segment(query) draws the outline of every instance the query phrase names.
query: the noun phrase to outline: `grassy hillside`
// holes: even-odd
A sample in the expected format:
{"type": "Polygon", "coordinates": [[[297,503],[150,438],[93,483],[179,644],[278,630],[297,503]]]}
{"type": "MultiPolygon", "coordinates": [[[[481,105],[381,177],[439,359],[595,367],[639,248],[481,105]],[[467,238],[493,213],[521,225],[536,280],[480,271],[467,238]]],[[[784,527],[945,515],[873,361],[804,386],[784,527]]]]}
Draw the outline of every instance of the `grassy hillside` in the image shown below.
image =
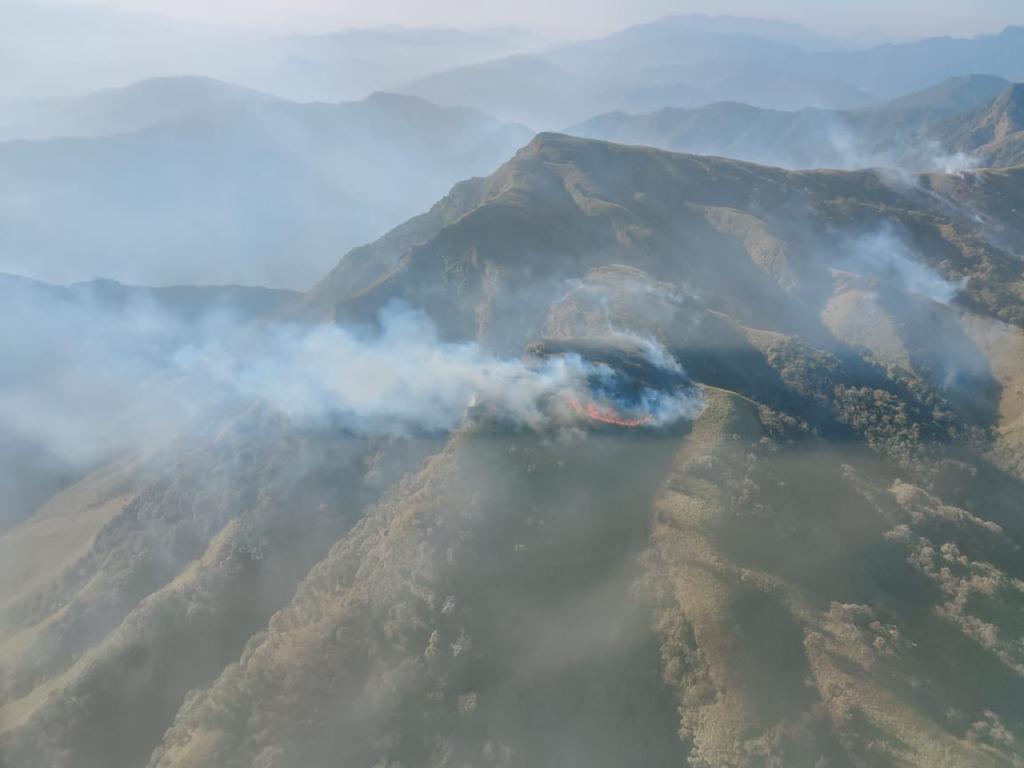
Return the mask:
{"type": "Polygon", "coordinates": [[[370,335],[382,308],[399,299],[436,321],[443,340],[472,344],[536,368],[574,353],[664,397],[684,393],[700,406],[665,424],[616,420],[554,398],[543,418],[527,424],[475,400],[455,430],[366,438],[329,419],[313,425],[291,420],[267,403],[254,404],[226,423],[202,420],[159,452],[89,479],[0,540],[8,552],[34,538],[66,566],[52,578],[15,557],[2,609],[0,752],[11,765],[53,765],[73,753],[75,765],[147,764],[167,768],[359,765],[480,766],[1015,766],[1024,757],[1024,658],[1020,646],[1024,482],[1021,431],[1024,321],[1020,168],[944,175],[789,171],[544,134],[491,177],[461,183],[429,212],[349,256],[277,321],[351,324],[370,335]]]}

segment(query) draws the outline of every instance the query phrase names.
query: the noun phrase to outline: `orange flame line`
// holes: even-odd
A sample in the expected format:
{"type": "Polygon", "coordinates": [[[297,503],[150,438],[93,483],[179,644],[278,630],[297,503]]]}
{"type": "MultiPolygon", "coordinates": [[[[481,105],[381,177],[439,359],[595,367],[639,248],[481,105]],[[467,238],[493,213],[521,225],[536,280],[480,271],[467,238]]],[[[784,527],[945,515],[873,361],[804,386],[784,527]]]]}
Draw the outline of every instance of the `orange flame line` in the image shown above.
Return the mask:
{"type": "Polygon", "coordinates": [[[566,394],[565,401],[571,410],[594,421],[617,426],[633,428],[650,424],[654,420],[649,414],[639,418],[629,418],[622,415],[611,407],[601,407],[591,402],[582,405],[573,394],[566,394]]]}

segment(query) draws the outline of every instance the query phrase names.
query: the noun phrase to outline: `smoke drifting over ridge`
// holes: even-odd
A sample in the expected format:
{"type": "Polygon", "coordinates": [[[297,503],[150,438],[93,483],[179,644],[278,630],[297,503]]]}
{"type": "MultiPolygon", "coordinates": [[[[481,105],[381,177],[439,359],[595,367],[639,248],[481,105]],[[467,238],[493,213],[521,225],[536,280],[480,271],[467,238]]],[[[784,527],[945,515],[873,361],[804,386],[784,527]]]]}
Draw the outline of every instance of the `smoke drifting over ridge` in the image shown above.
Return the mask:
{"type": "MultiPolygon", "coordinates": [[[[950,543],[1016,577],[1010,543],[975,550],[975,540],[922,525],[897,548],[887,532],[915,518],[890,507],[893,476],[929,487],[949,506],[983,513],[993,497],[948,487],[972,471],[932,457],[995,420],[948,404],[952,369],[930,353],[962,322],[954,310],[922,297],[942,292],[912,267],[920,260],[948,280],[967,274],[982,286],[988,278],[932,246],[919,220],[966,235],[962,224],[911,204],[932,200],[920,190],[879,192],[878,174],[798,174],[548,137],[518,159],[512,192],[451,210],[428,245],[380,248],[388,257],[406,253],[379,290],[376,271],[329,283],[277,317],[349,319],[347,327],[262,324],[228,344],[197,337],[173,345],[157,378],[192,383],[212,396],[205,443],[183,439],[153,457],[155,479],[115,518],[92,558],[115,596],[136,588],[120,563],[161,564],[168,552],[181,554],[145,587],[164,594],[152,600],[127,595],[106,625],[92,619],[110,599],[89,571],[29,617],[42,623],[38,673],[12,655],[8,688],[28,696],[78,658],[86,661],[1,748],[19,766],[24,754],[72,753],[78,766],[140,765],[158,743],[154,767],[427,764],[440,743],[458,764],[477,764],[481,754],[525,765],[676,765],[701,749],[710,767],[739,755],[754,765],[783,730],[801,740],[771,752],[780,765],[807,765],[841,751],[847,733],[876,737],[838,705],[823,712],[828,696],[866,690],[855,660],[877,665],[878,683],[861,694],[867,708],[883,698],[893,674],[950,658],[943,648],[913,658],[911,644],[937,634],[912,620],[944,605],[905,570],[915,555],[925,576],[946,566],[927,555],[950,543]],[[673,402],[699,408],[682,366],[701,384],[708,408],[690,429],[643,430],[673,402]],[[222,644],[242,596],[260,598],[241,637],[222,644]],[[376,478],[389,444],[418,443],[382,482],[376,478]],[[106,650],[104,674],[97,674],[81,630],[89,625],[106,650]],[[141,655],[164,675],[119,687],[141,655]],[[261,580],[280,563],[289,571],[265,601],[261,580]],[[191,652],[221,645],[207,671],[196,672],[191,652]],[[136,710],[153,733],[121,740],[136,710]],[[102,691],[114,705],[67,716],[102,691]],[[848,252],[862,278],[829,272],[848,252]],[[735,727],[737,710],[748,723],[770,723],[751,738],[735,727]],[[738,206],[725,211],[688,202],[696,194],[738,206]],[[234,409],[259,401],[225,426],[221,397],[234,409]],[[904,247],[869,242],[888,226],[904,247]],[[317,545],[293,557],[297,529],[317,545]],[[395,296],[427,311],[441,331],[416,310],[388,303],[395,296]],[[116,622],[138,603],[126,637],[116,622]],[[904,621],[891,596],[913,607],[904,621]],[[648,226],[658,239],[628,239],[648,226]],[[153,708],[151,690],[172,701],[153,708]],[[510,428],[503,418],[546,429],[510,428]],[[109,759],[109,743],[131,758],[109,759]],[[819,237],[793,234],[802,223],[819,237]]],[[[1020,705],[957,692],[954,677],[947,700],[976,722],[979,704],[1014,714],[1020,705]]],[[[939,724],[922,733],[919,742],[956,744],[961,732],[939,724]]],[[[925,711],[909,693],[892,744],[925,711]]],[[[954,605],[966,627],[976,616],[954,605]]],[[[954,600],[961,583],[941,587],[954,600]]]]}
{"type": "Polygon", "coordinates": [[[839,267],[868,277],[884,280],[909,293],[920,295],[943,304],[949,304],[966,285],[966,278],[956,283],[948,280],[914,254],[910,246],[890,226],[883,226],[875,231],[852,238],[846,245],[846,252],[837,263],[839,267]]]}
{"type": "MultiPolygon", "coordinates": [[[[309,328],[278,326],[271,328],[265,350],[253,359],[186,354],[189,363],[241,395],[256,398],[301,421],[333,420],[348,429],[366,433],[390,432],[416,429],[448,431],[457,427],[469,406],[485,405],[501,417],[536,429],[547,425],[558,410],[557,396],[566,392],[587,393],[593,384],[608,381],[615,373],[608,365],[588,362],[575,353],[532,360],[495,357],[475,343],[444,343],[429,316],[394,303],[380,312],[380,333],[371,333],[334,325],[309,328]]],[[[653,425],[666,425],[699,411],[699,395],[644,392],[640,395],[653,425]]],[[[637,352],[654,365],[681,372],[677,362],[660,346],[648,341],[637,352]]]]}
{"type": "MultiPolygon", "coordinates": [[[[356,327],[271,324],[253,334],[244,318],[226,308],[212,310],[187,323],[146,299],[136,299],[118,307],[105,306],[88,295],[82,303],[49,300],[39,293],[14,293],[0,337],[0,350],[12,364],[0,387],[0,422],[8,439],[34,446],[49,458],[45,463],[62,471],[81,471],[121,453],[152,448],[179,433],[191,420],[223,417],[253,401],[260,401],[304,426],[330,426],[364,435],[453,430],[465,419],[467,408],[480,404],[497,417],[535,429],[573,418],[565,394],[587,403],[599,397],[602,408],[642,410],[645,425],[662,426],[698,413],[701,400],[695,389],[662,392],[643,387],[625,404],[616,404],[615,372],[606,364],[590,362],[575,354],[519,359],[495,356],[476,343],[443,343],[431,318],[400,304],[391,304],[379,313],[379,331],[356,327]],[[66,328],[82,329],[77,338],[68,338],[66,328]]],[[[657,342],[623,337],[637,356],[681,376],[678,363],[657,342]]]]}

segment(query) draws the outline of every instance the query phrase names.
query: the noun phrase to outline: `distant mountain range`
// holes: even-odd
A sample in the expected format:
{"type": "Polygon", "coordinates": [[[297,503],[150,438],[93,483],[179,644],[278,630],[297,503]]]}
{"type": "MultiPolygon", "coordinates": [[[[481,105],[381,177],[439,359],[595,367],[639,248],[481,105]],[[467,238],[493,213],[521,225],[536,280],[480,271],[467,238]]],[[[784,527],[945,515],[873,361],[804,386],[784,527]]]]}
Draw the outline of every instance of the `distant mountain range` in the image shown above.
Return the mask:
{"type": "Polygon", "coordinates": [[[765,19],[696,15],[670,16],[598,39],[556,45],[516,27],[467,32],[453,29],[384,27],[309,35],[274,36],[245,30],[181,23],[153,15],[90,6],[12,1],[0,4],[0,59],[9,75],[0,86],[0,102],[41,97],[68,97],[163,76],[204,75],[297,101],[358,100],[375,91],[406,92],[441,104],[471,106],[506,121],[523,123],[537,129],[559,129],[612,110],[647,111],[668,107],[691,108],[719,101],[737,101],[768,109],[795,110],[803,108],[851,109],[887,101],[954,76],[988,74],[1016,82],[1024,79],[1024,27],[1010,27],[1000,33],[968,38],[940,38],[857,49],[797,25],[765,19]],[[118,49],[117,62],[103,52],[118,49]]]}
{"type": "Polygon", "coordinates": [[[157,77],[201,75],[234,82],[294,100],[342,101],[360,99],[377,90],[392,90],[427,72],[468,64],[538,46],[544,41],[528,31],[509,27],[470,32],[442,28],[414,29],[392,26],[304,35],[273,35],[263,31],[182,22],[154,14],[88,4],[7,0],[0,4],[0,59],[6,75],[0,85],[0,101],[49,97],[71,97],[157,77]]]}
{"type": "Polygon", "coordinates": [[[27,137],[89,135],[93,137],[0,143],[0,180],[19,194],[0,198],[0,268],[55,281],[85,279],[99,274],[131,282],[155,284],[204,282],[306,287],[345,250],[373,238],[424,207],[460,178],[489,173],[533,136],[525,127],[501,123],[472,109],[439,107],[414,97],[375,94],[359,102],[298,104],[201,78],[159,79],[74,100],[38,104],[7,128],[8,135],[27,137]]]}
{"type": "MultiPolygon", "coordinates": [[[[374,94],[356,103],[302,103],[205,77],[162,77],[74,98],[33,100],[0,106],[0,180],[20,194],[0,199],[0,268],[58,282],[104,275],[135,283],[219,282],[307,288],[340,252],[377,237],[433,200],[459,178],[489,173],[533,136],[532,130],[462,106],[441,107],[414,96],[374,94]]],[[[664,19],[602,38],[429,75],[410,89],[445,103],[472,103],[527,117],[534,126],[575,115],[591,118],[568,130],[579,135],[794,167],[852,168],[879,165],[916,169],[952,169],[969,165],[1011,165],[1020,161],[1019,94],[997,75],[966,74],[874,106],[870,91],[830,77],[828,67],[801,69],[811,56],[856,54],[796,26],[758,20],[689,16],[664,19]],[[707,106],[639,114],[596,114],[609,108],[645,110],[669,104],[713,102],[707,106]],[[756,104],[854,104],[857,109],[807,109],[785,112],[756,104]],[[747,103],[717,101],[728,94],[747,103]]],[[[321,56],[405,48],[429,57],[436,46],[465,46],[482,54],[492,33],[527,44],[513,29],[467,37],[440,29],[418,32],[389,28],[321,37],[245,41],[245,45],[279,47],[291,62],[305,47],[321,56]]],[[[952,51],[944,64],[954,72],[994,46],[991,70],[1013,71],[1016,53],[1005,45],[1017,33],[1011,28],[1001,35],[941,43],[952,51]]],[[[919,56],[931,46],[884,47],[887,55],[919,56]]],[[[320,69],[344,74],[349,67],[341,63],[320,69]]],[[[128,21],[157,24],[151,16],[128,17],[128,21]]]]}
{"type": "Polygon", "coordinates": [[[487,401],[474,401],[455,428],[370,434],[356,429],[343,408],[309,421],[289,412],[308,360],[332,355],[331,344],[303,345],[284,376],[284,398],[250,398],[182,425],[180,438],[99,469],[0,538],[0,753],[11,766],[52,766],[71,754],[76,768],[379,765],[794,766],[846,765],[993,768],[1019,763],[1024,732],[1024,654],[1019,644],[1024,498],[1024,220],[1020,215],[1024,168],[919,175],[878,171],[794,171],[543,133],[492,176],[462,182],[427,212],[346,257],[315,288],[259,324],[243,349],[246,360],[274,350],[274,324],[285,321],[323,341],[350,327],[371,340],[386,310],[400,301],[460,357],[477,348],[500,357],[482,376],[522,363],[527,371],[589,359],[597,368],[580,395],[626,400],[631,387],[645,393],[633,407],[655,411],[664,398],[697,398],[677,419],[661,425],[579,405],[571,391],[539,403],[527,422],[487,401]]]}
{"type": "Polygon", "coordinates": [[[950,116],[981,107],[1000,96],[1010,84],[1006,79],[988,75],[969,74],[961,76],[950,77],[936,84],[891,100],[874,108],[889,111],[922,109],[931,111],[940,116],[950,116]]]}
{"type": "Polygon", "coordinates": [[[203,77],[182,76],[151,79],[120,88],[99,91],[81,97],[23,101],[0,106],[0,141],[64,138],[87,138],[134,132],[160,123],[186,119],[199,114],[282,101],[267,94],[203,77]]]}
{"type": "Polygon", "coordinates": [[[396,26],[390,26],[315,35],[297,35],[267,39],[242,48],[229,60],[225,58],[211,72],[214,76],[297,100],[337,101],[361,98],[373,91],[397,91],[408,82],[427,73],[475,63],[510,53],[537,48],[543,44],[543,38],[521,29],[509,27],[470,32],[443,28],[412,29],[396,26]]]}
{"type": "Polygon", "coordinates": [[[948,77],[973,73],[995,75],[1014,82],[1024,81],[1024,26],[1010,26],[997,34],[979,35],[973,38],[940,37],[905,43],[884,45],[857,51],[836,51],[809,54],[793,65],[798,70],[838,79],[864,90],[878,99],[894,98],[907,93],[925,88],[948,77]]]}
{"type": "Polygon", "coordinates": [[[517,55],[432,74],[412,83],[404,90],[442,104],[466,104],[539,128],[557,128],[607,110],[696,105],[724,99],[747,101],[766,107],[793,106],[849,107],[869,104],[872,97],[838,80],[793,70],[785,63],[804,54],[793,40],[819,39],[799,27],[740,19],[681,16],[633,27],[601,39],[578,42],[527,55],[517,55]]]}
{"type": "Polygon", "coordinates": [[[407,91],[443,104],[467,104],[506,119],[520,121],[539,129],[564,127],[609,110],[644,111],[666,107],[690,108],[723,101],[735,101],[766,109],[793,110],[803,108],[851,109],[880,103],[930,86],[947,78],[977,73],[1015,81],[1024,80],[1024,28],[1010,27],[999,34],[966,39],[944,38],[858,50],[823,49],[805,34],[772,34],[772,26],[722,18],[711,24],[703,17],[682,16],[633,27],[603,39],[570,44],[529,55],[504,58],[430,75],[408,85],[407,91]]]}
{"type": "Polygon", "coordinates": [[[649,114],[631,115],[620,112],[604,115],[574,126],[568,132],[581,136],[703,154],[726,156],[790,168],[859,168],[871,166],[899,167],[918,170],[938,170],[970,166],[1004,166],[1024,163],[1024,92],[1021,87],[990,76],[955,77],[941,84],[876,107],[852,111],[806,110],[787,112],[760,109],[743,104],[719,103],[695,109],[664,109],[649,114]]]}

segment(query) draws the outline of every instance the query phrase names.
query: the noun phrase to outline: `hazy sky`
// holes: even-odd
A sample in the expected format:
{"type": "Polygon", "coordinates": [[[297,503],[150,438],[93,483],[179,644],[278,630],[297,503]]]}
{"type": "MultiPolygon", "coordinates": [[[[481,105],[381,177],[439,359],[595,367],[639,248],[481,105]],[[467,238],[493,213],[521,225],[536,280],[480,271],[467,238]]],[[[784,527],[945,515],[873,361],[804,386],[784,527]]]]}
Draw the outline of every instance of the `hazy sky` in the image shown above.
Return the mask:
{"type": "Polygon", "coordinates": [[[998,30],[1009,23],[1024,24],[1024,0],[107,0],[103,4],[135,9],[156,11],[169,16],[198,21],[309,30],[394,23],[412,25],[479,26],[501,24],[526,25],[558,36],[577,37],[604,32],[671,13],[723,13],[798,21],[828,33],[856,35],[868,30],[892,37],[942,34],[965,35],[998,30]]]}

